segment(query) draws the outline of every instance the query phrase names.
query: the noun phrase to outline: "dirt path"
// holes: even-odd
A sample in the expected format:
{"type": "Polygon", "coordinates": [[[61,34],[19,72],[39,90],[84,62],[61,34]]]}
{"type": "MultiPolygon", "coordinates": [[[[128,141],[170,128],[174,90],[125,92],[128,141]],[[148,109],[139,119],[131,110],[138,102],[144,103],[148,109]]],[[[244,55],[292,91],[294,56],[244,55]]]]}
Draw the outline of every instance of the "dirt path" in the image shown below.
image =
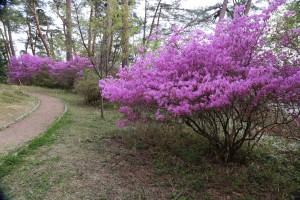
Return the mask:
{"type": "Polygon", "coordinates": [[[21,120],[7,128],[1,131],[0,132],[0,154],[5,153],[21,145],[39,135],[45,131],[62,113],[64,109],[64,105],[59,99],[49,96],[41,94],[33,93],[27,93],[40,99],[40,107],[36,111],[32,113],[27,117],[21,120]]]}

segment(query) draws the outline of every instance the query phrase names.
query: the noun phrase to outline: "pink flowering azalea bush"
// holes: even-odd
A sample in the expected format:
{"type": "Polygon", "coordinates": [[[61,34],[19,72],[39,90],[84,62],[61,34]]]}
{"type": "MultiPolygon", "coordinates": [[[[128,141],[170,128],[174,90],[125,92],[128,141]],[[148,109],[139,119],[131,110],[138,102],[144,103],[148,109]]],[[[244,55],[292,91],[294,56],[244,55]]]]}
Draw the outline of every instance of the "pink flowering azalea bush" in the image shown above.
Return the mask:
{"type": "Polygon", "coordinates": [[[27,54],[25,54],[20,57],[12,57],[10,61],[9,72],[10,79],[12,83],[30,85],[35,85],[51,87],[57,87],[70,88],[73,86],[75,79],[83,75],[83,69],[88,68],[92,68],[92,65],[88,58],[80,57],[76,57],[72,60],[67,62],[57,61],[47,57],[44,58],[27,54]]]}
{"type": "Polygon", "coordinates": [[[54,61],[49,58],[44,58],[36,56],[33,56],[29,54],[25,54],[18,58],[13,56],[10,60],[9,73],[10,80],[14,83],[20,83],[24,84],[29,85],[33,84],[35,78],[42,75],[44,72],[48,73],[49,69],[49,64],[53,62],[54,61]]]}
{"type": "Polygon", "coordinates": [[[119,122],[119,126],[125,126],[134,121],[141,121],[149,119],[164,120],[178,120],[189,126],[193,130],[209,140],[210,144],[225,162],[231,161],[236,152],[248,141],[254,144],[266,133],[276,126],[292,122],[299,117],[300,95],[300,68],[299,57],[287,58],[285,53],[274,51],[274,46],[281,45],[281,41],[276,40],[270,41],[268,36],[272,28],[268,20],[272,12],[285,1],[274,1],[273,5],[260,14],[249,16],[242,15],[244,7],[236,7],[234,19],[226,19],[218,24],[213,34],[208,34],[198,30],[188,34],[181,34],[181,30],[176,30],[164,45],[156,51],[142,55],[132,67],[121,69],[117,78],[109,78],[100,82],[103,96],[113,102],[118,102],[123,106],[119,109],[128,119],[119,122]]]}
{"type": "Polygon", "coordinates": [[[50,69],[50,74],[61,84],[68,87],[72,87],[74,85],[75,81],[78,77],[82,77],[84,72],[84,69],[89,68],[89,69],[93,68],[93,66],[89,59],[84,57],[78,57],[78,56],[67,62],[59,62],[57,61],[50,69]]]}

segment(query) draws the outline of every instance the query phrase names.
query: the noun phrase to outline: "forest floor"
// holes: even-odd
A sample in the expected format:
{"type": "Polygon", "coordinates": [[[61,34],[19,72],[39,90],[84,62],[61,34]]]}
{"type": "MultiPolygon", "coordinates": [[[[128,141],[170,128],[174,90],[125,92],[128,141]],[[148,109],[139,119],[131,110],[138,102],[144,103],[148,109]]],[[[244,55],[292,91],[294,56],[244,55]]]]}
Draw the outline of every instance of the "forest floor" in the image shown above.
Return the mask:
{"type": "Polygon", "coordinates": [[[251,153],[248,152],[245,158],[226,164],[207,154],[207,143],[199,136],[184,128],[174,125],[149,123],[142,126],[119,129],[116,125],[120,116],[115,105],[107,103],[105,105],[105,120],[101,119],[100,112],[97,107],[88,106],[84,104],[83,98],[71,92],[38,88],[27,87],[23,90],[36,93],[59,97],[67,104],[68,110],[65,115],[41,136],[34,139],[26,145],[15,150],[4,156],[0,157],[0,174],[1,182],[8,196],[13,199],[172,199],[290,199],[300,195],[300,149],[277,149],[278,142],[276,138],[263,143],[251,153]]]}

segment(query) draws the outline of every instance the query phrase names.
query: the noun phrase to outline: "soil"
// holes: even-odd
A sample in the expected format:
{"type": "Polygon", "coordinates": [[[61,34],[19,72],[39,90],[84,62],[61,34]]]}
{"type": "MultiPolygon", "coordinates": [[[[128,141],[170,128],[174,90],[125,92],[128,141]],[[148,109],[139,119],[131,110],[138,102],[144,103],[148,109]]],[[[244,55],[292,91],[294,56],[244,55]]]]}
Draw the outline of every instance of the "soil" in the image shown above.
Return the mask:
{"type": "Polygon", "coordinates": [[[11,150],[16,148],[31,140],[35,137],[41,134],[46,131],[49,126],[56,121],[59,116],[63,113],[64,107],[62,101],[57,98],[41,94],[33,93],[28,93],[29,95],[37,97],[40,101],[40,107],[36,111],[32,113],[27,117],[21,120],[16,123],[5,129],[0,131],[0,154],[6,153],[11,150]]]}

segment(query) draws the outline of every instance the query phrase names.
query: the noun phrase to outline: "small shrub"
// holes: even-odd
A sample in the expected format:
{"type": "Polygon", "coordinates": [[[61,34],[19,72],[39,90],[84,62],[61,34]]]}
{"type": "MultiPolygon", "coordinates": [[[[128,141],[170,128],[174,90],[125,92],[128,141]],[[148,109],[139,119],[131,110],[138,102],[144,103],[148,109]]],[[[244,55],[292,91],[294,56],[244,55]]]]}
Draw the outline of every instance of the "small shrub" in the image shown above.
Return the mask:
{"type": "Polygon", "coordinates": [[[90,69],[86,69],[85,71],[84,69],[84,76],[78,79],[77,80],[75,84],[75,92],[83,96],[87,104],[94,104],[100,101],[100,89],[98,86],[99,77],[90,69]]]}

